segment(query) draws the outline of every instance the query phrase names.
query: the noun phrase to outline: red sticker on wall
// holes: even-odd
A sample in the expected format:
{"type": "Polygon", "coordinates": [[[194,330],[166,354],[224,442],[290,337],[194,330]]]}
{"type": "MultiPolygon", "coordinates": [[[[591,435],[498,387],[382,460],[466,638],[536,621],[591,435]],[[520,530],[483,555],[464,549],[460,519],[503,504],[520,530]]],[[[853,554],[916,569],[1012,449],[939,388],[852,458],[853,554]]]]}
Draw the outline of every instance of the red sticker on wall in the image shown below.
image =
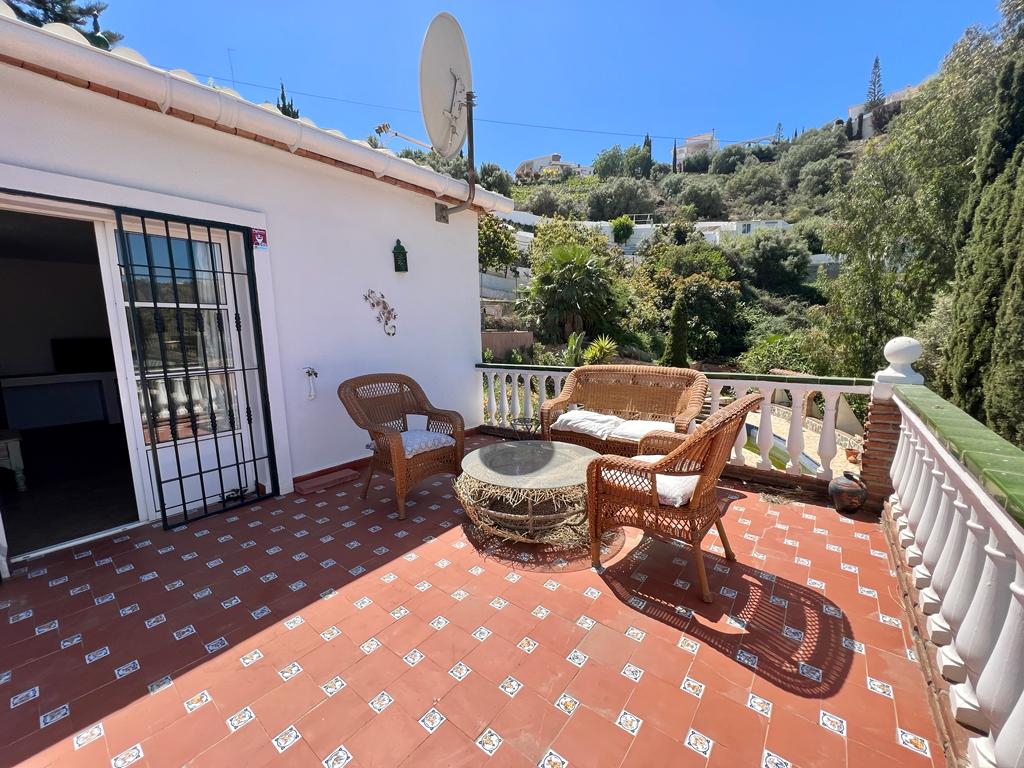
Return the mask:
{"type": "Polygon", "coordinates": [[[252,229],[252,248],[262,250],[268,248],[268,243],[266,230],[262,229],[252,229]]]}

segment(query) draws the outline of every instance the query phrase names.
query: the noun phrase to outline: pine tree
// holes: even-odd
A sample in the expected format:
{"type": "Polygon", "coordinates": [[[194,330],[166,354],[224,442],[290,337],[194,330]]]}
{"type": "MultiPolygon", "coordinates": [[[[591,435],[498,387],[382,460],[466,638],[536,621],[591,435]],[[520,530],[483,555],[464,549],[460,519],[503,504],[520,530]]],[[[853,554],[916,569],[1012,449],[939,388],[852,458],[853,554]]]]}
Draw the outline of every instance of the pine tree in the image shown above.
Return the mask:
{"type": "Polygon", "coordinates": [[[673,140],[672,163],[672,168],[671,172],[674,174],[678,172],[677,157],[677,143],[675,139],[673,140]]]}
{"type": "Polygon", "coordinates": [[[109,30],[100,31],[99,16],[109,7],[103,2],[78,2],[63,0],[9,0],[8,4],[11,6],[17,18],[23,21],[40,27],[50,23],[61,23],[72,27],[85,36],[93,46],[108,49],[113,44],[123,39],[123,35],[109,30]]]}
{"type": "Polygon", "coordinates": [[[672,306],[670,322],[670,332],[669,341],[662,362],[668,366],[684,368],[688,366],[688,323],[686,302],[682,290],[679,290],[672,306]]]}
{"type": "Polygon", "coordinates": [[[287,96],[283,82],[281,80],[281,85],[280,94],[278,98],[277,105],[278,110],[284,115],[296,119],[300,116],[299,110],[295,107],[291,98],[287,96]]]}
{"type": "Polygon", "coordinates": [[[990,180],[987,184],[977,183],[964,207],[972,206],[970,236],[958,256],[954,286],[953,324],[944,373],[954,402],[977,419],[1006,426],[1005,405],[991,399],[1006,386],[1005,375],[1013,369],[1022,352],[1020,347],[1006,349],[996,345],[1006,344],[1014,336],[1013,319],[1005,317],[1004,300],[1016,306],[1011,277],[1016,274],[1024,245],[1021,232],[1024,227],[1024,201],[1015,189],[1024,172],[1024,143],[1018,134],[1015,148],[1007,145],[1005,129],[1024,108],[1024,65],[1009,63],[1000,80],[997,95],[997,109],[984,125],[982,145],[989,150],[976,156],[975,180],[990,180]],[[1008,150],[1013,155],[1007,163],[1008,150]]]}
{"type": "Polygon", "coordinates": [[[777,144],[781,142],[783,138],[783,126],[781,122],[777,122],[773,139],[773,143],[777,144]]]}
{"type": "Polygon", "coordinates": [[[879,56],[876,56],[873,63],[866,99],[864,106],[865,112],[870,112],[884,103],[885,95],[882,85],[879,56]]]}

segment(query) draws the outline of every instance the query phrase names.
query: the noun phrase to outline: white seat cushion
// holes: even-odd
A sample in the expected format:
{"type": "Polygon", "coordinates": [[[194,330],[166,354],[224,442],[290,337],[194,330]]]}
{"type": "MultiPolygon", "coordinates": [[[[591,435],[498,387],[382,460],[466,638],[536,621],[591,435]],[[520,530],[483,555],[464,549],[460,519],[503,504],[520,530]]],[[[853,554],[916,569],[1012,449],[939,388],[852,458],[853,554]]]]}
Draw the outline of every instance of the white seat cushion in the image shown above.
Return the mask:
{"type": "Polygon", "coordinates": [[[402,432],[401,436],[405,457],[410,458],[424,452],[455,445],[456,441],[453,437],[442,433],[432,431],[415,429],[402,432]]]}
{"type": "Polygon", "coordinates": [[[635,442],[639,442],[642,437],[649,433],[654,431],[663,430],[671,432],[675,432],[675,426],[672,422],[668,422],[641,420],[629,420],[622,423],[611,432],[611,437],[618,438],[635,442]]]}
{"type": "MultiPolygon", "coordinates": [[[[656,479],[657,492],[660,503],[667,506],[680,507],[688,503],[693,494],[700,479],[699,475],[676,476],[657,474],[656,479]]],[[[654,463],[663,459],[665,455],[643,455],[634,457],[637,460],[649,463],[654,463]]]]}
{"type": "Polygon", "coordinates": [[[552,429],[576,432],[593,436],[603,440],[625,421],[617,416],[598,413],[582,409],[573,409],[565,412],[558,417],[552,425],[552,429]]]}

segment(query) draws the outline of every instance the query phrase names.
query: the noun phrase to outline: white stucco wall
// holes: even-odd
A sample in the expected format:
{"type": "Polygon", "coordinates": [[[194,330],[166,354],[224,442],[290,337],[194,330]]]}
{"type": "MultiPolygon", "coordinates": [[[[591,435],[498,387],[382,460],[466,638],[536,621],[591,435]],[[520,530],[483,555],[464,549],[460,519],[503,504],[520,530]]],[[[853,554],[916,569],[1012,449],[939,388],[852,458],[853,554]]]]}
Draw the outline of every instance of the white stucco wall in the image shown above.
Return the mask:
{"type": "MultiPolygon", "coordinates": [[[[223,209],[187,203],[196,201],[250,211],[265,218],[270,250],[257,251],[260,298],[271,379],[272,410],[275,432],[287,429],[288,457],[281,457],[282,485],[288,489],[292,477],[364,456],[366,436],[355,429],[333,393],[340,380],[361,373],[396,370],[416,377],[436,404],[461,411],[469,427],[480,423],[480,389],[471,366],[480,359],[476,216],[468,212],[454,216],[448,225],[435,223],[432,199],[230,135],[147,110],[0,63],[0,97],[4,105],[0,133],[0,163],[69,176],[54,184],[63,195],[99,203],[134,204],[153,211],[154,192],[170,196],[159,212],[192,216],[209,207],[208,218],[222,221],[223,209]],[[362,296],[369,288],[381,292],[398,312],[397,335],[387,338],[362,296]],[[409,273],[394,273],[391,250],[398,237],[409,251],[409,273]],[[310,365],[320,370],[318,399],[309,402],[302,367],[310,365]],[[116,184],[124,199],[99,199],[86,179],[116,184]],[[279,369],[283,388],[275,387],[273,369],[279,369]]],[[[12,182],[0,169],[0,188],[12,188],[12,182]]],[[[253,225],[250,220],[225,222],[253,225]]]]}

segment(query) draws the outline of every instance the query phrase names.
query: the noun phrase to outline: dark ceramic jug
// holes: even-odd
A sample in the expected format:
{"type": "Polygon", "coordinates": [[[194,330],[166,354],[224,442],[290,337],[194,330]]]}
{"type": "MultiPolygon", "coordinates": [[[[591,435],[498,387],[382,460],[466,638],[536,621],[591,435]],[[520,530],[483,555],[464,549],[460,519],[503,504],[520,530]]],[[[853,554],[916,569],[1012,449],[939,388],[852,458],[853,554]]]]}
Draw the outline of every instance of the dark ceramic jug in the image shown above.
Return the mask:
{"type": "Polygon", "coordinates": [[[829,482],[828,491],[834,505],[839,512],[848,513],[856,512],[862,507],[867,495],[867,486],[854,472],[845,471],[841,477],[834,478],[829,482]]]}

